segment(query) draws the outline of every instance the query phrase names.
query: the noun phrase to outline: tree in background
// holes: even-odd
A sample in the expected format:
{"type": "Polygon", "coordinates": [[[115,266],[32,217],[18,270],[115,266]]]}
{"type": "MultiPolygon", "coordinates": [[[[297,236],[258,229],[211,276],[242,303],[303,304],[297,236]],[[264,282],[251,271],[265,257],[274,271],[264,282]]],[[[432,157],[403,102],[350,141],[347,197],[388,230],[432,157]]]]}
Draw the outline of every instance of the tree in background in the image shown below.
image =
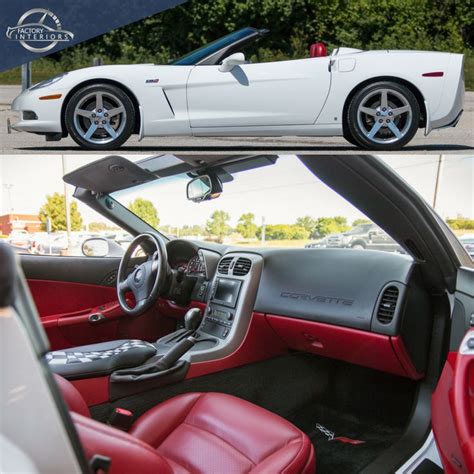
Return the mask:
{"type": "Polygon", "coordinates": [[[190,0],[183,5],[115,30],[54,55],[55,59],[59,58],[70,69],[84,62],[89,66],[91,57],[100,56],[112,62],[152,62],[163,64],[228,33],[247,26],[271,29],[271,33],[249,51],[249,57],[259,61],[307,57],[309,44],[322,40],[331,48],[343,46],[365,49],[417,49],[465,52],[472,48],[474,39],[474,11],[471,1],[446,0],[304,0],[190,0]]]}
{"type": "MultiPolygon", "coordinates": [[[[309,238],[309,232],[304,228],[298,225],[294,224],[270,224],[265,226],[265,236],[266,240],[305,240],[309,238]]],[[[262,230],[260,226],[257,232],[258,238],[261,238],[262,230]]]]}
{"type": "MultiPolygon", "coordinates": [[[[51,231],[54,232],[67,230],[66,225],[66,205],[65,196],[56,192],[52,195],[48,195],[46,198],[46,202],[40,209],[39,214],[39,218],[42,223],[42,229],[46,230],[48,217],[51,222],[51,231]]],[[[82,229],[83,219],[77,207],[77,203],[73,201],[70,205],[71,231],[78,231],[82,229]]]]}
{"type": "Polygon", "coordinates": [[[246,239],[250,239],[255,238],[258,227],[254,222],[255,216],[253,213],[245,213],[240,216],[236,229],[241,236],[246,239]]]}
{"type": "Polygon", "coordinates": [[[297,218],[296,223],[296,225],[300,226],[309,232],[309,237],[314,237],[316,232],[316,228],[317,220],[312,217],[307,215],[302,217],[297,218]]]}
{"type": "Polygon", "coordinates": [[[368,219],[364,218],[360,218],[355,220],[352,222],[352,227],[356,227],[356,226],[365,224],[369,224],[373,223],[368,219]]]}
{"type": "Polygon", "coordinates": [[[230,234],[231,228],[228,222],[230,219],[230,215],[226,212],[222,210],[216,210],[206,222],[205,230],[208,235],[216,238],[221,243],[226,235],[230,234]]]}
{"type": "Polygon", "coordinates": [[[108,230],[116,230],[120,229],[116,226],[111,226],[104,222],[90,222],[87,227],[87,229],[91,232],[100,232],[108,230]]]}
{"type": "Polygon", "coordinates": [[[204,226],[196,225],[191,225],[193,226],[188,225],[184,225],[184,226],[180,228],[179,233],[180,236],[200,236],[204,235],[205,231],[203,227],[204,226]]]}
{"type": "Polygon", "coordinates": [[[141,198],[137,198],[132,202],[128,204],[128,209],[154,228],[158,228],[157,227],[160,221],[157,210],[151,201],[141,198]]]}
{"type": "Polygon", "coordinates": [[[316,220],[315,233],[320,237],[324,237],[330,234],[341,233],[346,231],[350,229],[350,227],[347,223],[347,219],[342,216],[336,216],[332,217],[321,217],[316,220]]]}
{"type": "Polygon", "coordinates": [[[449,226],[454,230],[474,230],[474,219],[470,219],[460,216],[456,218],[447,218],[446,221],[449,226]]]}

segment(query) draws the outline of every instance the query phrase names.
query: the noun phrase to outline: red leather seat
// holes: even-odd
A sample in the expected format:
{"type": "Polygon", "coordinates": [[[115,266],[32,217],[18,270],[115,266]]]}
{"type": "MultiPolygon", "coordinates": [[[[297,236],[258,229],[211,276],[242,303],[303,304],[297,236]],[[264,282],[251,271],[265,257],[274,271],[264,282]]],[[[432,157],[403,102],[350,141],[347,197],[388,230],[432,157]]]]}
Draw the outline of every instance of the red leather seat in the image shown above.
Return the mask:
{"type": "Polygon", "coordinates": [[[135,472],[169,474],[200,473],[218,474],[225,473],[260,473],[311,474],[315,472],[315,459],[313,446],[306,435],[284,419],[248,402],[230,395],[215,393],[190,393],[177,396],[151,409],[139,418],[127,433],[90,419],[87,406],[78,391],[65,379],[56,377],[72,415],[77,430],[87,456],[91,458],[97,453],[111,458],[111,474],[135,472]]]}
{"type": "Polygon", "coordinates": [[[310,46],[310,56],[311,58],[318,57],[322,57],[327,56],[327,49],[323,42],[317,42],[319,43],[315,43],[310,46]]]}

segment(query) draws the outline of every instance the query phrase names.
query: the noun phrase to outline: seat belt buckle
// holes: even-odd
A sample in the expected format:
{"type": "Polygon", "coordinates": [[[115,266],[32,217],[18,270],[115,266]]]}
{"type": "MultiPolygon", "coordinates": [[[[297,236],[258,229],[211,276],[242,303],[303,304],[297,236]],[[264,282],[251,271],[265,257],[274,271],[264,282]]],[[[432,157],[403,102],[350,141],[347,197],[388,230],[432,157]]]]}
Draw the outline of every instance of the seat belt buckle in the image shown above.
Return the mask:
{"type": "Polygon", "coordinates": [[[128,431],[133,423],[133,414],[131,411],[121,408],[115,408],[108,420],[108,424],[113,427],[119,429],[123,431],[128,431]]]}

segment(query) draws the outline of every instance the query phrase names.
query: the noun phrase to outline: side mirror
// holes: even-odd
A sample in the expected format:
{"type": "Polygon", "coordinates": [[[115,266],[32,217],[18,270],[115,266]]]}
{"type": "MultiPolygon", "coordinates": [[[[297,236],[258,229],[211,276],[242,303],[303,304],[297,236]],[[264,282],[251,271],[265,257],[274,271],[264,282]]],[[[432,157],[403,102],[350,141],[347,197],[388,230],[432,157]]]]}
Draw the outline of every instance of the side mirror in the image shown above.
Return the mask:
{"type": "Polygon", "coordinates": [[[193,202],[199,203],[203,201],[215,199],[215,198],[219,197],[223,190],[221,180],[216,176],[205,175],[192,179],[187,185],[187,199],[193,202]]]}
{"type": "Polygon", "coordinates": [[[84,256],[89,257],[105,257],[109,255],[109,241],[105,238],[98,237],[94,237],[85,240],[82,244],[81,250],[84,256]]]}
{"type": "Polygon", "coordinates": [[[246,63],[245,56],[243,53],[234,53],[223,60],[221,65],[219,67],[219,71],[222,72],[229,72],[236,66],[242,65],[246,63]]]}

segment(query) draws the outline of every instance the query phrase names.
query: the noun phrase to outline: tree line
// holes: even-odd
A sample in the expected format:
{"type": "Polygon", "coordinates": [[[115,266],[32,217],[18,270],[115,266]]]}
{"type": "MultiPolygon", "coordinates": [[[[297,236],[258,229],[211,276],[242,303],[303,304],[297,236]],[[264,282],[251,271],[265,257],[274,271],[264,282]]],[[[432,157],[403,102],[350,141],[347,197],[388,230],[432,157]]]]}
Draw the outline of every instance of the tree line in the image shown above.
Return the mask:
{"type": "Polygon", "coordinates": [[[77,46],[51,56],[53,60],[62,62],[67,69],[90,64],[91,57],[102,57],[108,62],[150,62],[166,64],[171,60],[237,29],[248,26],[268,28],[272,31],[257,49],[250,50],[249,56],[252,60],[265,61],[307,57],[309,44],[323,40],[329,47],[344,46],[366,49],[407,49],[440,50],[455,52],[466,52],[472,49],[474,37],[474,9],[471,0],[228,0],[189,0],[186,4],[113,31],[77,46]]]}
{"type": "MultiPolygon", "coordinates": [[[[128,209],[153,227],[167,234],[182,237],[209,237],[221,243],[226,237],[236,234],[246,240],[261,239],[264,230],[266,240],[296,240],[319,239],[331,234],[344,232],[358,225],[371,222],[366,219],[356,219],[350,224],[345,216],[312,217],[308,215],[297,218],[293,224],[267,224],[263,226],[256,222],[256,216],[250,212],[241,214],[235,227],[230,225],[231,218],[230,214],[223,210],[215,210],[203,225],[184,225],[177,228],[169,225],[160,225],[159,213],[151,201],[143,198],[137,198],[128,204],[128,209]]],[[[48,219],[53,232],[66,230],[65,198],[63,194],[55,193],[48,196],[45,203],[40,209],[39,218],[43,225],[45,231],[48,219]]],[[[71,231],[77,231],[84,230],[84,221],[77,207],[77,203],[72,201],[70,205],[71,231]]],[[[445,220],[453,230],[474,230],[474,219],[459,217],[445,220]]],[[[87,225],[89,231],[95,232],[112,229],[105,222],[92,222],[87,225]]]]}

